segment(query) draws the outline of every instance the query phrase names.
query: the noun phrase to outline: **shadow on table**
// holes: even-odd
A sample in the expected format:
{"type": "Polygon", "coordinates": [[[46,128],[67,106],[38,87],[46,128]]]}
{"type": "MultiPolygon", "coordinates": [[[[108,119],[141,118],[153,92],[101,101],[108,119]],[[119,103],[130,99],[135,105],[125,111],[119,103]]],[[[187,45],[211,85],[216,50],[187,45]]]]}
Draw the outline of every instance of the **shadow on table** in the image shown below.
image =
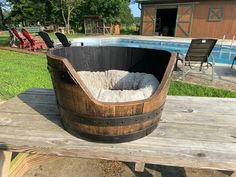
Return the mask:
{"type": "Polygon", "coordinates": [[[192,176],[199,177],[231,177],[235,173],[231,171],[226,171],[218,170],[214,171],[214,170],[201,169],[197,169],[189,168],[186,169],[182,167],[177,167],[160,165],[146,164],[145,167],[144,172],[135,172],[135,163],[126,162],[122,162],[131,170],[135,177],[152,177],[156,176],[167,177],[188,177],[194,175],[192,176]]]}
{"type": "MultiPolygon", "coordinates": [[[[56,100],[54,92],[52,89],[30,89],[22,93],[17,96],[20,100],[26,104],[35,111],[41,115],[43,115],[43,118],[46,118],[57,126],[63,128],[63,126],[60,120],[60,117],[58,109],[56,104],[56,100]]],[[[28,110],[28,109],[26,110],[32,112],[32,110],[28,110]]]]}
{"type": "MultiPolygon", "coordinates": [[[[234,174],[234,172],[230,171],[219,171],[222,173],[229,176],[229,177],[234,174]]],[[[232,176],[232,177],[233,177],[234,176],[232,176]]]]}
{"type": "Polygon", "coordinates": [[[187,177],[186,172],[185,174],[185,169],[181,167],[176,167],[166,166],[158,165],[146,164],[145,167],[144,172],[135,172],[135,164],[133,163],[124,162],[135,175],[135,177],[153,177],[153,174],[146,169],[148,169],[152,170],[157,171],[161,174],[162,177],[187,177]]]}

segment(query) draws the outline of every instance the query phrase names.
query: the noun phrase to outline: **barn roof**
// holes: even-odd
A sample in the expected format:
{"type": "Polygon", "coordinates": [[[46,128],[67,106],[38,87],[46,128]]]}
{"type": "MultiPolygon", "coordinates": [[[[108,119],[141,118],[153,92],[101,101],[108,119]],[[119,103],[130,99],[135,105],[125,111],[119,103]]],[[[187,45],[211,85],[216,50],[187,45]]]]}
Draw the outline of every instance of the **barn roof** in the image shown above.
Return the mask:
{"type": "MultiPolygon", "coordinates": [[[[191,2],[195,2],[206,1],[206,0],[136,0],[137,3],[180,3],[191,2]]],[[[236,1],[234,0],[220,0],[223,1],[236,1]]],[[[209,1],[215,1],[213,0],[207,0],[209,1]]]]}
{"type": "Polygon", "coordinates": [[[136,0],[136,2],[141,3],[149,2],[147,3],[152,2],[158,3],[167,2],[175,3],[186,2],[195,2],[195,0],[136,0]]]}

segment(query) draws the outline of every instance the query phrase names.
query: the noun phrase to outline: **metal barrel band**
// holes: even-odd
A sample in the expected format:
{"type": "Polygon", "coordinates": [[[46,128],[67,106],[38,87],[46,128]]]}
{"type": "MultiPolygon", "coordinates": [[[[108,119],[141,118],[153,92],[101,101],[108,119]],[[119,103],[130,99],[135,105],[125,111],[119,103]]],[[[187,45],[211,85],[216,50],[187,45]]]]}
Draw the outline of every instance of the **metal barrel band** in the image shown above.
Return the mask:
{"type": "Polygon", "coordinates": [[[62,123],[63,125],[66,130],[67,131],[73,135],[79,138],[85,139],[86,140],[95,142],[112,143],[119,143],[126,142],[138,139],[148,135],[153,132],[156,128],[158,124],[157,122],[146,128],[138,131],[127,134],[115,136],[108,135],[110,136],[104,135],[94,134],[90,134],[71,129],[69,125],[67,123],[63,122],[62,123]]]}
{"type": "Polygon", "coordinates": [[[103,126],[119,126],[130,125],[138,123],[141,123],[154,118],[161,114],[162,110],[163,110],[164,104],[160,107],[160,108],[148,113],[130,116],[116,117],[101,117],[91,118],[85,117],[79,114],[66,110],[61,106],[59,104],[59,109],[62,116],[63,117],[66,115],[70,115],[70,120],[75,122],[88,125],[103,126]]]}

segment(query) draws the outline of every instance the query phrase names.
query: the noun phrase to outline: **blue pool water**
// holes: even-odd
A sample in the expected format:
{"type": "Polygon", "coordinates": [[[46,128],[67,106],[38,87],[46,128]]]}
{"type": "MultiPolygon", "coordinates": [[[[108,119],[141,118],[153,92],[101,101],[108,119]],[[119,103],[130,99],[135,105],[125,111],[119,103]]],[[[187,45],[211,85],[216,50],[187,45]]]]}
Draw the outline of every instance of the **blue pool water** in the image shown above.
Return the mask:
{"type": "MultiPolygon", "coordinates": [[[[188,51],[189,43],[183,42],[176,42],[171,40],[169,41],[166,40],[162,41],[161,40],[157,41],[140,40],[130,39],[80,39],[80,41],[83,41],[85,46],[95,45],[108,46],[106,45],[113,46],[124,46],[142,48],[160,49],[170,51],[176,51],[184,54],[188,51]]],[[[222,45],[216,44],[214,48],[212,53],[215,59],[215,62],[219,63],[230,64],[231,64],[233,59],[236,55],[236,47],[230,48],[231,47],[226,45],[220,46],[222,45]]],[[[209,60],[211,61],[210,57],[209,60]]],[[[76,41],[75,44],[76,46],[76,41]]]]}

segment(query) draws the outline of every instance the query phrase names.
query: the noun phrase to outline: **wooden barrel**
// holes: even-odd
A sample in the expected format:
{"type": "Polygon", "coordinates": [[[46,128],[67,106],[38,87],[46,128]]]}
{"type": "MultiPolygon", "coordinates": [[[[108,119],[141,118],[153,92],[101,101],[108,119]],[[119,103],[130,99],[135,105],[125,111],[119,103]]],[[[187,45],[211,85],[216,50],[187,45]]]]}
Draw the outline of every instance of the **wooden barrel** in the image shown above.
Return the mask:
{"type": "Polygon", "coordinates": [[[171,74],[175,63],[175,54],[161,50],[125,47],[105,46],[88,46],[84,47],[73,47],[59,48],[51,50],[47,53],[48,63],[48,69],[50,73],[57,99],[57,103],[61,116],[62,122],[66,130],[75,136],[92,141],[100,142],[113,143],[124,142],[134,140],[145,136],[152,132],[156,127],[161,116],[169,86],[171,74]],[[114,103],[102,102],[94,98],[79,76],[76,72],[81,71],[105,71],[112,69],[123,70],[133,72],[142,72],[154,75],[160,83],[158,88],[151,97],[143,100],[135,101],[114,103]]]}

